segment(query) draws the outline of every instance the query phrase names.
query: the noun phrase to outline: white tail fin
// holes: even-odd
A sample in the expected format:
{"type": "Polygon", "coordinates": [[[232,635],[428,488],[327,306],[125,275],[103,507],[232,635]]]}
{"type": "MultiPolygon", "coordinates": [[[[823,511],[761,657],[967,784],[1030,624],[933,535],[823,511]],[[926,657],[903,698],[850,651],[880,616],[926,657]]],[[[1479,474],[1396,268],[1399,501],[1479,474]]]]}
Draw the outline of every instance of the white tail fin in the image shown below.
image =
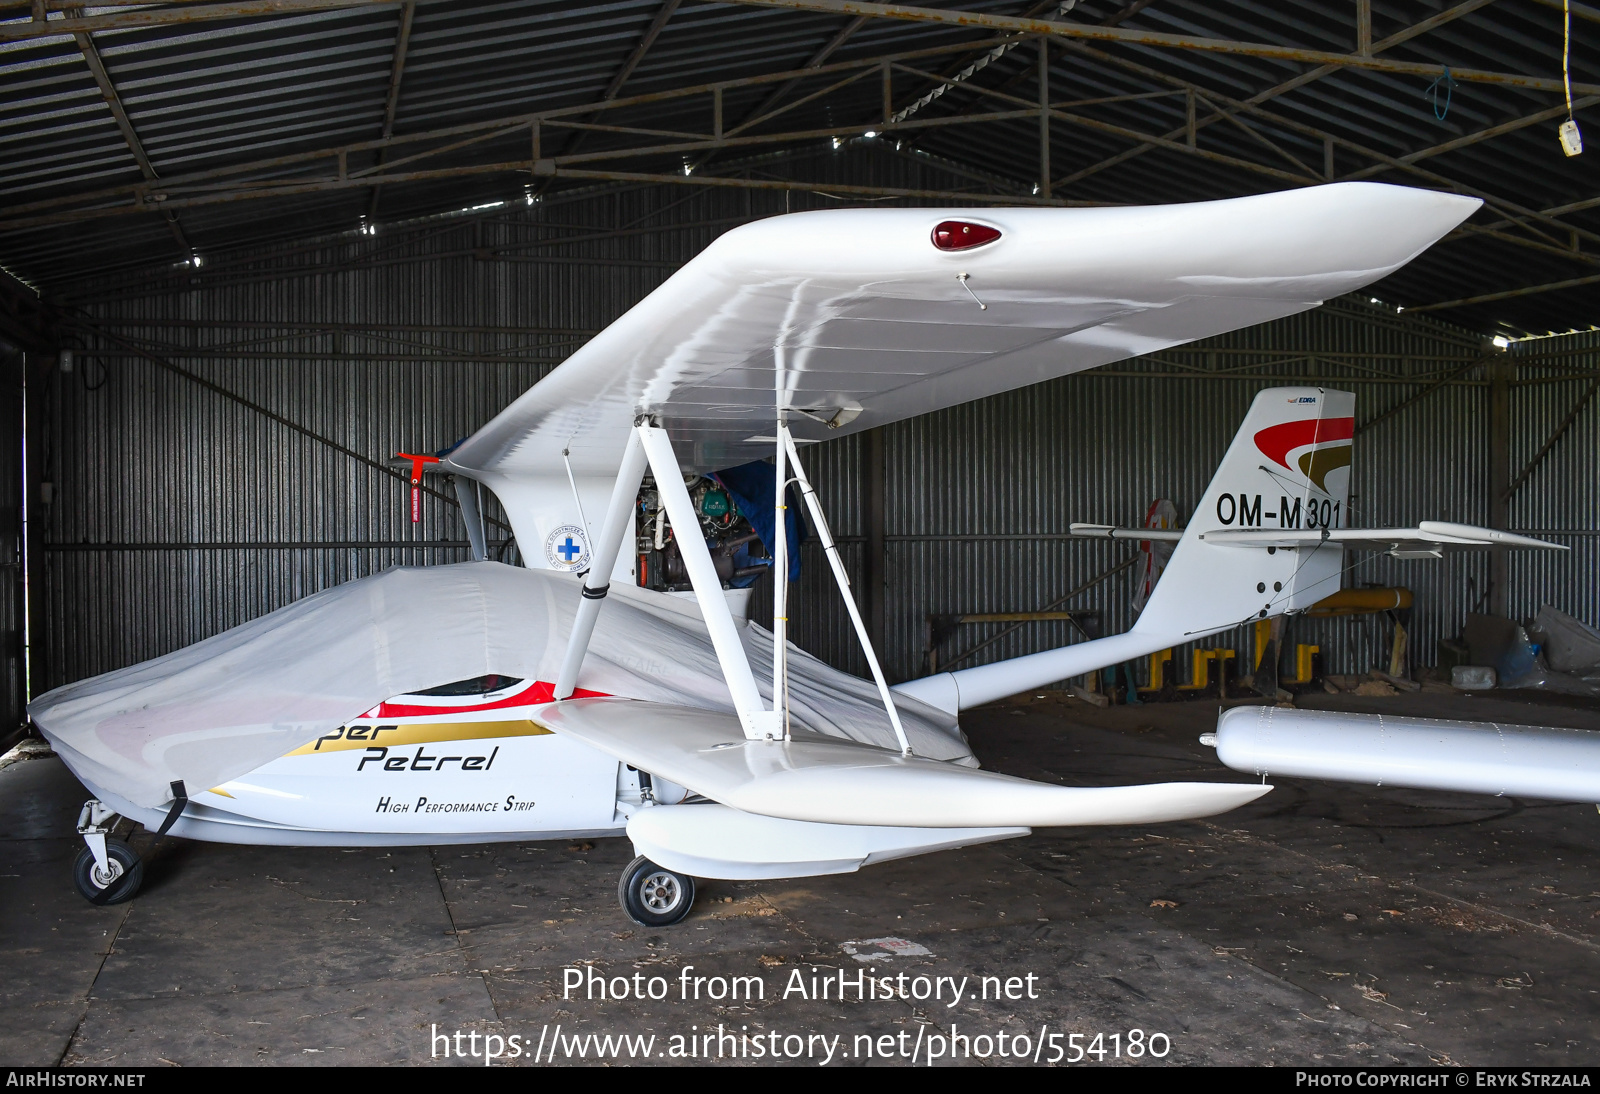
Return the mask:
{"type": "Polygon", "coordinates": [[[1303,608],[1339,589],[1344,551],[1334,542],[1291,547],[1207,544],[1206,535],[1221,530],[1342,529],[1347,523],[1354,401],[1352,393],[1312,387],[1268,389],[1259,393],[1187,526],[1132,632],[898,685],[895,690],[952,712],[1110,665],[1120,663],[1253,620],[1303,608]]]}
{"type": "Polygon", "coordinates": [[[1335,544],[1289,548],[1224,546],[1205,542],[1207,533],[1223,530],[1337,529],[1347,526],[1355,395],[1347,392],[1307,387],[1267,389],[1259,393],[1192,517],[1134,630],[1180,641],[1250,620],[1303,608],[1338,590],[1344,552],[1335,544]]]}

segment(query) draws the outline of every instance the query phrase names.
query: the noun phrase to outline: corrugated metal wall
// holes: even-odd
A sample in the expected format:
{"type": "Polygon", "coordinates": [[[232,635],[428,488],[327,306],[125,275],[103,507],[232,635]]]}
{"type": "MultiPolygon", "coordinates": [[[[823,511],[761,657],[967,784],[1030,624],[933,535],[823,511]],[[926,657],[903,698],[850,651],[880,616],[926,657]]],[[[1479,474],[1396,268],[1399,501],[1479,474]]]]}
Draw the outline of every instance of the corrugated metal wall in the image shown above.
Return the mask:
{"type": "MultiPolygon", "coordinates": [[[[1063,533],[1072,521],[1136,524],[1156,497],[1172,498],[1184,519],[1203,491],[1256,392],[1279,383],[1323,383],[1356,392],[1359,423],[1413,396],[1422,385],[1397,381],[1451,370],[1480,354],[1478,345],[1445,329],[1425,338],[1378,310],[1340,301],[1323,309],[1148,359],[1066,378],[888,427],[888,663],[901,679],[919,674],[930,613],[1035,611],[1132,555],[1129,544],[1069,538],[1063,533]],[[1317,351],[1367,355],[1329,360],[1317,351]],[[1238,369],[1222,376],[1199,369],[1238,369]]],[[[1417,404],[1357,434],[1350,503],[1355,524],[1408,525],[1427,518],[1487,522],[1487,383],[1476,368],[1417,404]]],[[[1432,664],[1438,638],[1456,635],[1466,613],[1486,592],[1488,556],[1475,552],[1419,562],[1352,554],[1346,584],[1406,585],[1418,594],[1412,641],[1418,663],[1432,664]]],[[[1362,671],[1387,662],[1388,624],[1366,617],[1296,622],[1292,640],[1320,645],[1329,671],[1362,671]]],[[[1131,575],[1122,572],[1066,605],[1100,612],[1106,634],[1131,627],[1131,575]]],[[[849,634],[837,613],[817,610],[797,623],[798,641],[851,665],[849,634]]],[[[1026,653],[1074,639],[1067,623],[1033,623],[986,649],[972,664],[1026,653]]],[[[851,437],[811,452],[829,486],[848,488],[859,476],[860,443],[851,437]]],[[[1529,615],[1537,606],[1529,581],[1594,590],[1593,569],[1552,576],[1536,562],[1519,574],[1518,610],[1529,615]]],[[[1002,625],[973,625],[945,645],[947,657],[1002,629],[1002,625]]],[[[1206,642],[1251,653],[1254,640],[1242,630],[1206,642]]],[[[859,541],[862,530],[857,509],[841,508],[840,527],[859,541]]],[[[1570,517],[1580,527],[1596,527],[1595,513],[1570,517]]]]}
{"type": "MultiPolygon", "coordinates": [[[[404,484],[353,458],[438,448],[469,433],[725,229],[751,217],[834,203],[827,196],[644,188],[609,191],[537,206],[509,205],[274,255],[233,257],[196,275],[196,286],[181,294],[118,283],[84,287],[74,294],[103,333],[80,338],[87,361],[54,395],[50,476],[60,491],[49,520],[46,680],[62,684],[173,650],[331,585],[393,565],[464,559],[464,535],[452,505],[429,498],[420,526],[408,522],[404,484]]],[[[1352,300],[1311,313],[1150,358],[1045,384],[887,428],[887,659],[892,676],[919,675],[929,613],[1034,610],[1128,557],[1127,545],[1068,539],[1072,520],[1138,522],[1153,497],[1170,497],[1188,514],[1257,389],[1281,382],[1325,382],[1356,390],[1360,422],[1482,353],[1477,338],[1352,300]]],[[[1352,507],[1359,524],[1486,518],[1487,386],[1478,368],[1357,437],[1352,507]]],[[[1514,499],[1517,523],[1576,530],[1571,558],[1517,560],[1515,607],[1525,614],[1547,599],[1593,622],[1596,612],[1595,406],[1591,406],[1514,499]]],[[[1487,561],[1466,554],[1435,562],[1367,561],[1348,580],[1409,585],[1419,594],[1414,647],[1424,664],[1486,588],[1487,561]]],[[[811,447],[805,456],[858,582],[863,556],[861,437],[811,447]]],[[[808,546],[795,627],[796,641],[836,664],[864,670],[816,546],[808,546]]],[[[1515,467],[1530,458],[1589,381],[1586,377],[1517,388],[1515,467]]],[[[1332,671],[1364,669],[1380,661],[1387,636],[1374,621],[1331,621],[1301,628],[1296,639],[1321,643],[1332,671]]],[[[826,175],[868,170],[884,185],[958,185],[927,163],[826,162],[826,175]]],[[[1130,624],[1125,573],[1069,605],[1101,611],[1108,634],[1130,624]]],[[[1029,624],[970,664],[1070,641],[1065,624],[1029,624]]],[[[1595,369],[1600,347],[1551,367],[1595,369]]],[[[968,627],[945,648],[948,656],[986,635],[968,627]]]]}
{"type": "Polygon", "coordinates": [[[1550,604],[1593,625],[1600,621],[1600,331],[1593,331],[1517,345],[1518,352],[1539,354],[1539,361],[1522,366],[1512,397],[1511,477],[1514,484],[1525,468],[1532,468],[1510,499],[1510,526],[1538,530],[1543,537],[1570,546],[1570,553],[1534,558],[1522,553],[1512,554],[1509,610],[1515,617],[1531,616],[1541,604],[1550,604]]]}
{"type": "Polygon", "coordinates": [[[0,344],[0,718],[0,739],[5,739],[25,723],[25,680],[22,492],[23,488],[23,386],[26,359],[22,353],[8,353],[9,346],[0,344]]]}

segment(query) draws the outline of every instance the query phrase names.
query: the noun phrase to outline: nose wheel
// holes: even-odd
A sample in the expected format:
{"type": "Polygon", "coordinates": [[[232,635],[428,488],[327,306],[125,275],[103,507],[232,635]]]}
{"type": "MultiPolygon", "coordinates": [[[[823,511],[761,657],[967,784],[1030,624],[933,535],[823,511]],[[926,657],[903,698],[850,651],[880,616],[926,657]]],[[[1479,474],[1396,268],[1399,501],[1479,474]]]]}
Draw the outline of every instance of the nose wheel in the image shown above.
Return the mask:
{"type": "Polygon", "coordinates": [[[94,850],[85,846],[74,863],[73,876],[75,885],[80,894],[93,904],[102,905],[116,904],[130,900],[138,891],[143,881],[143,865],[140,856],[124,841],[106,838],[104,845],[104,864],[100,862],[94,850]]]}
{"type": "Polygon", "coordinates": [[[695,897],[695,883],[692,877],[668,870],[640,855],[623,870],[618,889],[619,900],[624,911],[634,922],[647,927],[669,926],[682,921],[692,908],[695,897]]]}

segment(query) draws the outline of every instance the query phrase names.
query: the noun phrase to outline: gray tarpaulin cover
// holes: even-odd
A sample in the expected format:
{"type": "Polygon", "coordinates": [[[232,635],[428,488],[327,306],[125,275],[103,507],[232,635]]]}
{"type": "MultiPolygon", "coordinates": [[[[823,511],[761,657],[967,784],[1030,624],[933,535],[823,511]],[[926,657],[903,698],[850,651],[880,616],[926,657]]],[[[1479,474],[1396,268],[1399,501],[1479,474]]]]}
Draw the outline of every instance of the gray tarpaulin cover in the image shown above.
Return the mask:
{"type": "MultiPolygon", "coordinates": [[[[555,678],[579,598],[579,580],[570,574],[483,562],[393,570],[329,589],[174,653],[54,690],[29,704],[29,714],[68,765],[87,782],[142,806],[156,808],[172,801],[171,781],[182,779],[190,793],[222,784],[312,740],[392,697],[491,672],[551,682],[555,678]]],[[[581,688],[626,697],[732,713],[732,701],[695,602],[613,584],[578,682],[581,688]]],[[[899,750],[874,685],[838,671],[790,646],[791,716],[797,727],[899,750]]],[[[911,746],[921,756],[975,764],[953,717],[909,698],[897,700],[911,746]]],[[[772,634],[756,625],[739,628],[757,681],[770,702],[772,634]]]]}
{"type": "Polygon", "coordinates": [[[1600,632],[1573,617],[1546,604],[1540,608],[1532,628],[1542,642],[1547,662],[1552,669],[1586,678],[1600,677],[1600,632]]]}

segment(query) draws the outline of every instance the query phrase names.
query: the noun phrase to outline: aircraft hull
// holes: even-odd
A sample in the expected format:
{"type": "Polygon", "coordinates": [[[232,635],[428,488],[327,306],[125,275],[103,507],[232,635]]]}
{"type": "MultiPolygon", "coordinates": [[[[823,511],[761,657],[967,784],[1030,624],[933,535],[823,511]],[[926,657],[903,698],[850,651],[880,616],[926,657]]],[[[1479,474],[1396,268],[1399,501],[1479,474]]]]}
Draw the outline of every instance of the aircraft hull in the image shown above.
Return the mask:
{"type": "MultiPolygon", "coordinates": [[[[620,834],[626,825],[627,796],[638,802],[638,777],[612,758],[572,738],[554,734],[529,718],[530,707],[489,703],[476,710],[441,706],[438,711],[397,716],[380,708],[243,775],[202,791],[191,790],[189,804],[170,830],[175,836],[219,842],[296,846],[379,846],[489,842],[620,834]]],[[[165,810],[140,806],[103,787],[84,780],[100,801],[154,831],[165,818],[165,810]]]]}

